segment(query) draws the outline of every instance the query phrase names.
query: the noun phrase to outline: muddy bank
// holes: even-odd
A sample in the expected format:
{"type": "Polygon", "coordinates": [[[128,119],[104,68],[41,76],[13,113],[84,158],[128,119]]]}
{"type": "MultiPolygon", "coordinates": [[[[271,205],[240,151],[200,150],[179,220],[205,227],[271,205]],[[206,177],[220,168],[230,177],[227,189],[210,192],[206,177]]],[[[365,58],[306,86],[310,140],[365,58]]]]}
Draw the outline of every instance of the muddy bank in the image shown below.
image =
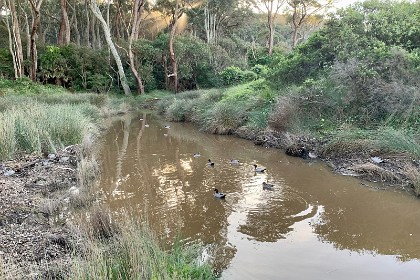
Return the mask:
{"type": "Polygon", "coordinates": [[[77,176],[77,146],[71,146],[54,154],[44,155],[29,155],[13,160],[0,163],[0,265],[3,265],[1,277],[8,279],[60,279],[64,272],[68,270],[71,263],[72,253],[80,240],[76,240],[70,225],[66,221],[68,210],[79,192],[77,176]]]}
{"type": "Polygon", "coordinates": [[[334,171],[343,175],[356,176],[370,182],[383,182],[383,189],[400,189],[411,193],[420,197],[420,160],[408,154],[400,153],[387,153],[383,151],[365,149],[356,145],[351,147],[330,146],[328,139],[319,140],[314,138],[300,137],[287,132],[277,132],[268,128],[263,130],[251,131],[248,129],[238,129],[233,135],[253,141],[257,145],[276,148],[284,150],[287,155],[300,157],[306,160],[320,159],[327,162],[334,171]]]}

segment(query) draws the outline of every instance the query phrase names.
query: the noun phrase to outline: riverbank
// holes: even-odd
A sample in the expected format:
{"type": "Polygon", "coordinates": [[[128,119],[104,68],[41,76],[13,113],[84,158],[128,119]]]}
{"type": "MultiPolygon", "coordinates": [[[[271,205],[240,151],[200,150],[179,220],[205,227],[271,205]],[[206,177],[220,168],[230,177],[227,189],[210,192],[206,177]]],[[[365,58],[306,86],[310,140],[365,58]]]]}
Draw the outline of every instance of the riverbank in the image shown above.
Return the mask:
{"type": "MultiPolygon", "coordinates": [[[[200,253],[200,248],[185,247],[181,244],[173,251],[163,251],[147,226],[138,227],[127,221],[126,225],[117,225],[112,222],[112,215],[102,208],[98,202],[98,195],[92,191],[92,185],[96,182],[99,175],[99,167],[96,157],[98,145],[98,136],[101,130],[105,129],[104,120],[113,115],[124,114],[139,107],[144,100],[113,98],[106,96],[91,94],[61,94],[22,95],[9,94],[0,98],[0,140],[0,155],[2,160],[0,166],[0,279],[91,279],[99,275],[104,279],[126,277],[138,278],[145,273],[158,279],[195,279],[195,275],[203,279],[213,279],[210,265],[196,263],[196,255],[200,253]],[[126,251],[127,244],[143,239],[136,250],[126,251]],[[153,262],[159,254],[159,263],[153,262]]],[[[156,97],[147,98],[152,104],[156,97]]]]}
{"type": "Polygon", "coordinates": [[[345,175],[356,176],[369,181],[382,182],[383,188],[395,188],[402,189],[415,195],[420,196],[420,146],[418,130],[412,129],[397,129],[391,126],[379,125],[363,129],[359,128],[350,122],[317,117],[322,108],[306,108],[310,104],[314,106],[310,98],[305,96],[283,95],[275,93],[262,79],[251,83],[224,89],[216,89],[186,92],[181,93],[174,97],[168,97],[157,104],[156,110],[168,120],[182,122],[192,122],[200,129],[209,133],[222,134],[232,134],[253,141],[257,145],[282,149],[289,155],[303,158],[307,160],[317,158],[327,162],[335,172],[345,175]],[[309,111],[313,111],[318,115],[311,115],[309,111]]]}

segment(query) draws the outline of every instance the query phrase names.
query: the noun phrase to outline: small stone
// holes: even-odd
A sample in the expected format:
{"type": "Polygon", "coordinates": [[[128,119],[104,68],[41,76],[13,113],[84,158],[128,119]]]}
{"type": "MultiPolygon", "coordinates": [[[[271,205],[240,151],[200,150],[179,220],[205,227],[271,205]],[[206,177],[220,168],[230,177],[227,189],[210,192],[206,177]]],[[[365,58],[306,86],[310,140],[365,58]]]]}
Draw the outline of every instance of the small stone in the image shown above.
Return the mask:
{"type": "Polygon", "coordinates": [[[65,156],[67,157],[62,157],[60,158],[60,162],[64,162],[62,163],[67,162],[69,161],[69,157],[65,156]]]}
{"type": "Polygon", "coordinates": [[[6,176],[10,176],[16,173],[15,172],[14,170],[8,170],[6,171],[5,171],[3,175],[6,176]]]}
{"type": "Polygon", "coordinates": [[[51,159],[55,159],[56,157],[56,155],[52,153],[50,154],[48,154],[48,158],[51,159]]]}

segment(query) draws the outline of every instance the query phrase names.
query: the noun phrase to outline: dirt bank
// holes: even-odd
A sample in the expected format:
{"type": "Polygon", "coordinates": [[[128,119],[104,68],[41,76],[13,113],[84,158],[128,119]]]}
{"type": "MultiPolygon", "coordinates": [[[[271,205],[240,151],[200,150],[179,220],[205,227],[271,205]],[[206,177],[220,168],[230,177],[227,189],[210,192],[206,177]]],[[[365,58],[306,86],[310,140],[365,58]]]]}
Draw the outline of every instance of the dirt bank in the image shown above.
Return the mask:
{"type": "Polygon", "coordinates": [[[66,222],[66,217],[73,195],[78,194],[77,181],[77,146],[71,146],[54,154],[44,155],[29,155],[13,160],[0,163],[0,265],[4,265],[0,273],[0,278],[5,277],[9,279],[59,279],[63,272],[67,270],[69,266],[72,252],[78,241],[74,239],[70,226],[66,222]]]}
{"type": "Polygon", "coordinates": [[[350,146],[343,147],[338,145],[332,146],[327,139],[321,140],[313,138],[300,137],[286,132],[278,132],[268,129],[257,131],[250,131],[245,129],[234,132],[237,136],[251,140],[257,145],[282,149],[290,156],[302,157],[306,160],[320,159],[328,163],[333,171],[344,175],[355,176],[370,182],[381,182],[383,190],[391,188],[406,191],[420,197],[420,160],[408,154],[402,153],[388,153],[384,151],[366,149],[355,144],[350,146]]]}

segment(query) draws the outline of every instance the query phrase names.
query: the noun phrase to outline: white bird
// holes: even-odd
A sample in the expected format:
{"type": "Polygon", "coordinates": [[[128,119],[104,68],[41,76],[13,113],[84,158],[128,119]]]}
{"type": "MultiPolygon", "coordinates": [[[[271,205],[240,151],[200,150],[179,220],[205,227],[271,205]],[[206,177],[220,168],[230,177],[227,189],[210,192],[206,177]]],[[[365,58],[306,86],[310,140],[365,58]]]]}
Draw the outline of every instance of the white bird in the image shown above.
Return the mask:
{"type": "Polygon", "coordinates": [[[219,193],[218,189],[214,189],[215,193],[214,192],[214,197],[222,199],[224,199],[226,195],[222,193],[219,193]]]}
{"type": "Polygon", "coordinates": [[[209,158],[208,161],[207,165],[213,167],[214,167],[214,162],[212,162],[209,158]]]}
{"type": "Polygon", "coordinates": [[[194,153],[193,157],[194,155],[194,158],[198,158],[202,155],[199,153],[194,153]]]}
{"type": "Polygon", "coordinates": [[[149,127],[149,124],[146,124],[145,127],[149,127]]]}
{"type": "Polygon", "coordinates": [[[239,160],[233,159],[229,162],[233,165],[236,165],[240,163],[239,160]]]}
{"type": "Polygon", "coordinates": [[[263,182],[262,185],[263,185],[263,189],[272,190],[274,186],[273,184],[269,184],[265,182],[263,182]]]}
{"type": "Polygon", "coordinates": [[[170,129],[170,126],[169,125],[165,125],[166,130],[167,129],[170,129]]]}
{"type": "Polygon", "coordinates": [[[262,173],[266,171],[266,168],[259,167],[255,164],[253,165],[255,169],[255,172],[260,173],[262,173]]]}

